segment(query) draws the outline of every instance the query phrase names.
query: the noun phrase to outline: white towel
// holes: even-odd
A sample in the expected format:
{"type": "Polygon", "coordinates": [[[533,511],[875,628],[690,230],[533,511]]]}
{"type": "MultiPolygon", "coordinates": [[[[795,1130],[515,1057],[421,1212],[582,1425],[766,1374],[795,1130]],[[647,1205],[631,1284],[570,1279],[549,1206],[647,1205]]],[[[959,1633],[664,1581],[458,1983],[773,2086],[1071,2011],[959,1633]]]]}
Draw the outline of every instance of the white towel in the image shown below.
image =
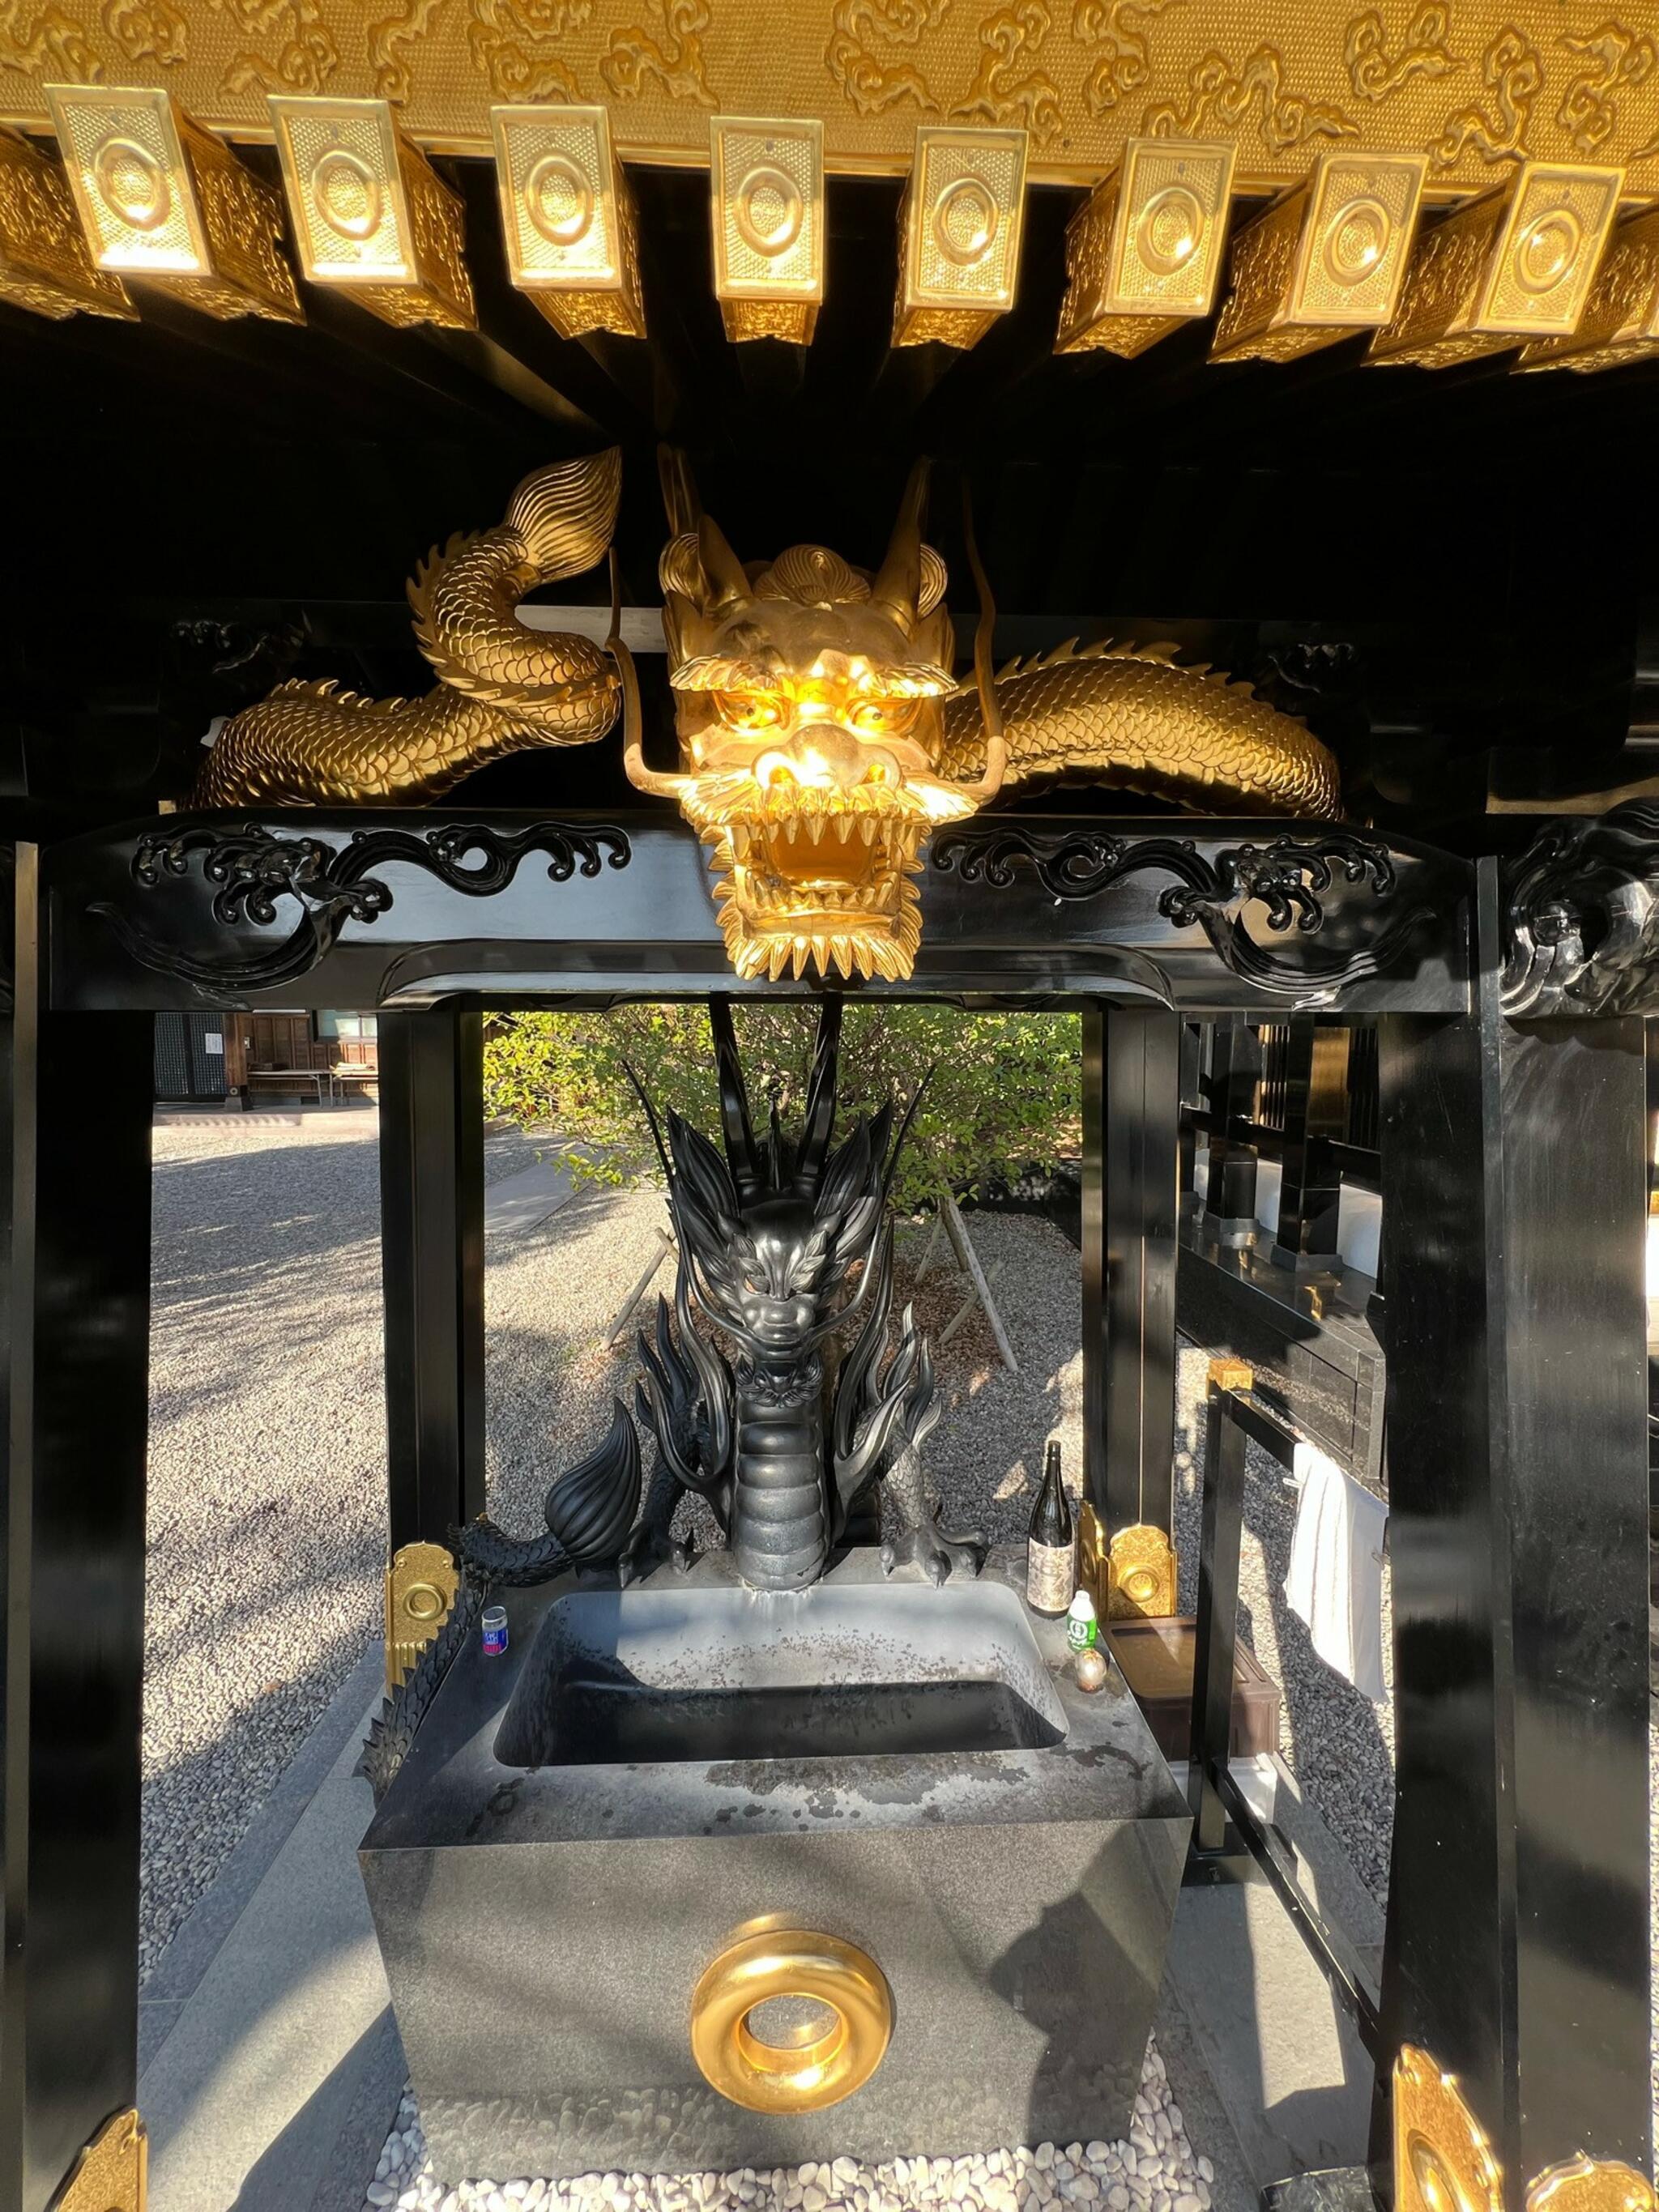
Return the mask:
{"type": "Polygon", "coordinates": [[[1307,1623],[1316,1654],[1374,1703],[1388,1698],[1382,1665],[1382,1569],[1387,1506],[1316,1448],[1300,1441],[1295,1447],[1294,1470],[1300,1492],[1288,1571],[1283,1587],[1289,1607],[1307,1623]]]}

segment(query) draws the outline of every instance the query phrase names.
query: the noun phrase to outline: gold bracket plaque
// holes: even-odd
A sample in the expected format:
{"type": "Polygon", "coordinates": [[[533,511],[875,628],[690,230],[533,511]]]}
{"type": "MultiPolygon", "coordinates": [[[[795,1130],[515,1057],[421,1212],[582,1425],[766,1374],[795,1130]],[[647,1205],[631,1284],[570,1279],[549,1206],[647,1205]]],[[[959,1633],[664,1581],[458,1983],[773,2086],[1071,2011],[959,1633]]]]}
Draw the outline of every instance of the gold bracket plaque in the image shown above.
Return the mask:
{"type": "Polygon", "coordinates": [[[1528,2186],[1525,2212],[1655,2212],[1656,2199],[1654,2189],[1642,2172],[1622,2161],[1597,2161],[1583,2154],[1543,2169],[1528,2186]]]}
{"type": "Polygon", "coordinates": [[[1209,1388],[1222,1391],[1249,1392],[1254,1388],[1254,1370],[1249,1363],[1235,1357],[1223,1355],[1212,1359],[1206,1368],[1206,1383],[1209,1388]]]}
{"type": "Polygon", "coordinates": [[[1622,366],[1659,355],[1659,209],[1650,209],[1618,223],[1595,278],[1577,330],[1569,337],[1535,340],[1524,347],[1518,367],[1527,371],[1564,367],[1585,373],[1622,366]]]}
{"type": "Polygon", "coordinates": [[[609,116],[604,106],[495,106],[491,112],[499,194],[510,275],[562,337],[606,331],[643,338],[647,327],[639,281],[636,210],[612,145],[609,116]]]}
{"type": "Polygon", "coordinates": [[[1133,1524],[1115,1531],[1110,1541],[1111,1585],[1109,1595],[1109,1619],[1167,1618],[1175,1615],[1177,1574],[1176,1556],[1167,1533],[1154,1524],[1133,1524]]]}
{"type": "Polygon", "coordinates": [[[136,2108],[129,2108],[111,2118],[82,2149],[52,2204],[52,2212],[145,2212],[147,2199],[148,2140],[144,2124],[136,2108]]]}
{"type": "Polygon", "coordinates": [[[394,1692],[419,1660],[422,1651],[438,1635],[453,1608],[459,1589],[459,1574],[453,1557],[445,1547],[432,1543],[418,1543],[399,1548],[386,1568],[385,1582],[385,1642],[387,1692],[394,1692]]]}
{"type": "Polygon", "coordinates": [[[365,309],[395,327],[426,323],[457,329],[477,329],[477,316],[465,259],[462,203],[396,125],[389,104],[377,100],[319,99],[270,95],[268,100],[303,276],[311,283],[340,288],[365,309]]]}
{"type": "Polygon", "coordinates": [[[16,134],[0,128],[0,301],[57,320],[83,312],[131,321],[137,313],[120,279],[94,266],[76,216],[68,182],[60,164],[16,134]]]}
{"type": "Polygon", "coordinates": [[[892,343],[902,347],[936,340],[959,349],[970,348],[1014,301],[1019,270],[1028,143],[1025,131],[923,125],[916,131],[915,162],[900,210],[900,274],[892,343]]]}
{"type": "Polygon", "coordinates": [[[1578,325],[1615,214],[1625,177],[1622,169],[1533,161],[1520,166],[1506,184],[1421,233],[1413,249],[1398,315],[1373,337],[1366,359],[1374,363],[1444,367],[1515,349],[1523,340],[1571,336],[1578,325]]]}
{"type": "Polygon", "coordinates": [[[1376,156],[1328,150],[1320,155],[1307,182],[1285,196],[1241,234],[1233,246],[1232,288],[1222,311],[1210,356],[1212,362],[1294,359],[1393,320],[1408,264],[1428,161],[1420,154],[1376,156]]]}
{"type": "Polygon", "coordinates": [[[97,86],[46,88],[81,224],[96,267],[146,283],[219,320],[249,316],[299,324],[304,319],[293,276],[280,249],[282,204],[279,194],[241,165],[220,141],[192,121],[164,91],[97,86]]]}
{"type": "Polygon", "coordinates": [[[1121,167],[1099,187],[1068,224],[1066,245],[1068,289],[1062,306],[1054,351],[1066,353],[1099,349],[1132,358],[1191,320],[1211,313],[1223,259],[1237,147],[1231,142],[1137,137],[1128,142],[1121,167]]]}
{"type": "Polygon", "coordinates": [[[735,343],[769,337],[799,343],[810,343],[823,292],[825,204],[823,124],[817,120],[792,121],[721,116],[711,122],[711,202],[714,284],[727,336],[735,343]]]}

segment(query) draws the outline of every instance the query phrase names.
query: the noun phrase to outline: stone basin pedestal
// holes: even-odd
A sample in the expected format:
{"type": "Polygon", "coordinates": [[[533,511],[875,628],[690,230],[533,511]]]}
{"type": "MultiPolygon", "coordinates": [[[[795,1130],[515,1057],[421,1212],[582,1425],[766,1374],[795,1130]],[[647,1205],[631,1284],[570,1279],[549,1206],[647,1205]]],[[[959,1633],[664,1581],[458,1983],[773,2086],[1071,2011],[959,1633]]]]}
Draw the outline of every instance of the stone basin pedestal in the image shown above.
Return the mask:
{"type": "MultiPolygon", "coordinates": [[[[476,1638],[456,1662],[364,1839],[360,1857],[429,2148],[441,2178],[765,2167],[844,2154],[871,2160],[1126,2134],[1188,1843],[1188,1810],[1121,1675],[1087,1696],[1073,1681],[1063,1630],[1024,1607],[1013,1559],[994,1558],[978,1583],[886,1582],[873,1552],[858,1551],[799,1595],[748,1592],[721,1553],[624,1592],[575,1577],[507,1595],[509,1652],[489,1658],[476,1638]],[[757,1928],[816,1932],[872,1959],[891,2037],[872,2075],[841,2101],[816,2110],[750,2110],[709,2085],[691,2050],[693,1994],[733,1939],[757,1928]]],[[[768,2046],[817,2033],[833,2014],[792,2021],[782,2001],[749,2023],[768,2046]]]]}

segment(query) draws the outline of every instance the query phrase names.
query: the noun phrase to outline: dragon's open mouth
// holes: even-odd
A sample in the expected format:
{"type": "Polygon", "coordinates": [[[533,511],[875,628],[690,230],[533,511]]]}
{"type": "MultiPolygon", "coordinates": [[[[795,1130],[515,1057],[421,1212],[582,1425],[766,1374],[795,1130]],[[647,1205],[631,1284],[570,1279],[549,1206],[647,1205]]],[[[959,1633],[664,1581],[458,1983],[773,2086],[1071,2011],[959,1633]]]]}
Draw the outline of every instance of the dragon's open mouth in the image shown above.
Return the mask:
{"type": "Polygon", "coordinates": [[[921,930],[915,878],[922,872],[920,848],[930,824],[920,810],[802,811],[773,816],[757,807],[741,817],[704,823],[721,923],[733,963],[744,976],[801,975],[811,967],[823,975],[901,977],[910,971],[921,930]]]}

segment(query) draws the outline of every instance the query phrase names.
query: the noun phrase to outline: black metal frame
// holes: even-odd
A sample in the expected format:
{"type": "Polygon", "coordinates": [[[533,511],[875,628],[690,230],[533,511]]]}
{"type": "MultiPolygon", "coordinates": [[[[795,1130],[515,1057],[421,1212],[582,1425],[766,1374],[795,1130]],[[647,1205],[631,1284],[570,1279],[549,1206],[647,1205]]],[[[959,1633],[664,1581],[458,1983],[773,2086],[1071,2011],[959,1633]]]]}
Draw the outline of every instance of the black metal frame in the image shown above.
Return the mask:
{"type": "MultiPolygon", "coordinates": [[[[870,996],[1085,1007],[1093,1039],[1090,1486],[1118,1518],[1164,1512],[1151,1443],[1108,1445],[1107,1432],[1152,1436],[1147,1359],[1173,1358],[1173,1303],[1161,1300],[1162,1185],[1174,1206],[1181,1018],[1314,1012],[1382,1015],[1400,1803],[1381,2017],[1382,2055],[1409,2039],[1459,2073],[1509,2172],[1527,2174],[1580,2147],[1647,2164],[1646,1667],[1641,1050],[1635,1011],[1659,961],[1594,915],[1603,889],[1659,878],[1655,841],[1622,830],[1581,844],[1596,873],[1577,908],[1561,888],[1578,845],[1547,854],[1506,917],[1485,863],[1477,930],[1467,863],[1351,832],[1288,836],[1279,824],[1182,823],[1179,835],[1078,817],[983,821],[939,838],[923,887],[924,945],[914,981],[870,996]],[[1595,1978],[1592,2024],[1564,1974],[1578,1945],[1595,1978]],[[1504,1016],[1505,951],[1512,988],[1529,1018],[1504,1016]]],[[[149,1014],[207,1004],[358,1007],[410,1022],[405,1130],[392,1195],[417,1255],[390,1365],[415,1385],[406,1528],[423,1534],[477,1493],[470,1279],[480,1266],[477,1188],[459,1126],[471,1112],[469,1024],[481,1007],[789,992],[732,983],[696,838],[665,813],[614,823],[498,817],[321,814],[144,824],[75,840],[18,867],[20,976],[12,1049],[11,1414],[5,1525],[5,1944],[0,1980],[0,2212],[40,2212],[82,2141],[131,2093],[143,1569],[149,1014]],[[84,1171],[93,1061],[106,1175],[84,1171]],[[459,1189],[428,1223],[428,1177],[459,1189]],[[419,1347],[455,1331],[435,1364],[419,1347]]],[[[1225,1679],[1219,1595],[1228,1571],[1219,1516],[1211,1540],[1206,1701],[1225,1679]]],[[[1213,1750],[1197,1764],[1205,1833],[1237,1805],[1213,1750]]],[[[1218,1517],[1237,1469],[1222,1450],[1211,1506],[1218,1517]]]]}

